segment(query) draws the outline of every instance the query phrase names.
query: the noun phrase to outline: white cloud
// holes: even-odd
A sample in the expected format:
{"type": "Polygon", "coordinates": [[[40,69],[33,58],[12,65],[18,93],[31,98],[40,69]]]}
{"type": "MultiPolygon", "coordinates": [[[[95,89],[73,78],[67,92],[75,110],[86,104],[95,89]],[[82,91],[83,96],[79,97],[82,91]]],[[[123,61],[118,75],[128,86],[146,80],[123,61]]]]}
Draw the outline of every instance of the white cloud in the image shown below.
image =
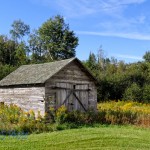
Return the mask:
{"type": "Polygon", "coordinates": [[[138,56],[127,55],[119,54],[114,54],[114,56],[119,58],[130,59],[139,60],[143,60],[142,57],[138,56]]]}
{"type": "Polygon", "coordinates": [[[143,40],[150,40],[150,35],[143,34],[137,33],[125,33],[121,32],[123,33],[119,32],[121,33],[117,32],[116,33],[114,32],[97,32],[83,31],[76,31],[77,34],[82,35],[88,35],[101,36],[105,36],[118,37],[130,39],[143,40]]]}
{"type": "Polygon", "coordinates": [[[122,3],[130,3],[128,4],[132,3],[136,3],[139,4],[145,2],[147,0],[122,0],[122,3]]]}
{"type": "Polygon", "coordinates": [[[64,14],[70,17],[78,17],[91,14],[96,13],[98,9],[97,5],[98,4],[94,2],[89,0],[77,0],[79,1],[71,0],[58,0],[57,3],[58,6],[62,9],[63,13],[66,13],[64,14]]]}
{"type": "MultiPolygon", "coordinates": [[[[75,17],[79,18],[81,16],[88,16],[90,21],[92,20],[93,21],[89,23],[90,25],[88,29],[92,31],[77,31],[78,34],[104,36],[109,36],[126,38],[131,39],[146,40],[150,40],[150,35],[147,33],[150,33],[150,30],[146,15],[141,13],[141,14],[136,15],[135,13],[133,16],[127,16],[123,13],[126,8],[130,5],[138,5],[143,3],[147,1],[145,0],[92,0],[58,0],[54,1],[48,0],[31,0],[31,1],[37,2],[44,5],[54,9],[54,8],[60,11],[65,17],[66,18],[71,17],[75,17]],[[101,16],[102,16],[103,14],[102,21],[100,17],[101,16]],[[96,32],[91,32],[93,31],[91,30],[98,31],[96,32]],[[111,15],[111,18],[107,17],[111,15]],[[95,20],[92,18],[95,17],[95,20]]],[[[78,22],[80,27],[80,24],[84,24],[84,20],[83,18],[83,22],[78,22]]]]}
{"type": "Polygon", "coordinates": [[[140,4],[146,1],[147,0],[124,0],[120,1],[116,0],[93,0],[95,1],[87,0],[64,0],[58,0],[57,3],[66,13],[70,15],[75,16],[87,15],[97,13],[106,13],[112,15],[113,15],[114,12],[116,16],[116,12],[122,12],[128,5],[135,4],[140,4]]]}
{"type": "Polygon", "coordinates": [[[104,20],[101,22],[96,24],[95,26],[98,31],[109,32],[118,33],[122,32],[129,33],[138,33],[142,34],[141,33],[145,34],[150,32],[149,26],[150,26],[148,21],[147,20],[147,16],[142,14],[138,15],[140,16],[130,17],[121,17],[120,15],[120,18],[114,18],[110,20],[106,19],[108,20],[104,20]]]}
{"type": "Polygon", "coordinates": [[[74,17],[78,16],[78,17],[80,16],[92,14],[100,12],[107,13],[112,15],[112,11],[113,12],[123,11],[123,8],[125,8],[125,6],[133,4],[140,4],[146,1],[147,0],[120,0],[122,1],[116,0],[81,0],[58,0],[54,1],[48,0],[30,0],[30,1],[39,3],[43,5],[47,6],[51,8],[54,7],[59,10],[62,10],[65,14],[66,15],[74,17]]]}

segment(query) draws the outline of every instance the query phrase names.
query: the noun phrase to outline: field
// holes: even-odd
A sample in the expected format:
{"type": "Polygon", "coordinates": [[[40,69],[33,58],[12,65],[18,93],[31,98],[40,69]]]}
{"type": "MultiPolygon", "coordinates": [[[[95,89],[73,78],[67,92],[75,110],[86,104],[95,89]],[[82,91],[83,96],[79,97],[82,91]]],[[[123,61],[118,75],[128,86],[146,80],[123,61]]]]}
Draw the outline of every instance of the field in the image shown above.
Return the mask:
{"type": "Polygon", "coordinates": [[[84,127],[79,129],[75,129],[59,131],[54,132],[50,133],[32,134],[27,136],[23,138],[19,138],[15,136],[9,136],[5,137],[1,135],[0,138],[0,150],[31,150],[29,149],[36,150],[90,150],[88,149],[97,150],[99,149],[102,150],[148,150],[150,149],[150,129],[146,128],[141,128],[130,126],[116,126],[114,125],[104,126],[100,125],[102,126],[92,127],[84,127]]]}

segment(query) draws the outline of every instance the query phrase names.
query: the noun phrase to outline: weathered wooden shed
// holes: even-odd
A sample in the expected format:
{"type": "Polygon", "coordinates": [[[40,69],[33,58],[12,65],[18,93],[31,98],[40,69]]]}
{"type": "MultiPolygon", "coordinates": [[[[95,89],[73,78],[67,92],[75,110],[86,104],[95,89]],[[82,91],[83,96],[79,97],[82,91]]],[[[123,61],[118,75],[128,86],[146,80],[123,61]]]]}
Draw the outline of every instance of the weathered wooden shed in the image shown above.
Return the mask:
{"type": "Polygon", "coordinates": [[[0,102],[4,102],[4,103],[8,104],[12,103],[17,105],[26,111],[33,110],[36,114],[39,110],[42,116],[48,111],[50,106],[52,106],[57,109],[62,105],[65,105],[69,111],[76,110],[87,111],[88,109],[92,109],[96,110],[97,100],[97,96],[96,79],[92,75],[83,65],[77,58],[68,59],[49,63],[37,64],[27,65],[23,65],[0,81],[0,102]]]}

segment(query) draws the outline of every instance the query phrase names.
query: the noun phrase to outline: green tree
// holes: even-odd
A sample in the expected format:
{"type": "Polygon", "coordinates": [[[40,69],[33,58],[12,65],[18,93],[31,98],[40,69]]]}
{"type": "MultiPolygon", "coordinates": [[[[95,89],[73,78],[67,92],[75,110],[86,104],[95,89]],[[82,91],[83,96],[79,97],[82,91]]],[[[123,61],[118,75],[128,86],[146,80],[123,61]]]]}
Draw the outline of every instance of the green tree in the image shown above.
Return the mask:
{"type": "Polygon", "coordinates": [[[37,30],[32,30],[34,31],[30,34],[28,42],[29,42],[29,49],[31,53],[31,62],[33,63],[37,63],[44,62],[45,60],[43,56],[44,52],[44,51],[42,47],[42,40],[40,38],[37,30]]]}
{"type": "Polygon", "coordinates": [[[77,47],[78,43],[78,39],[73,31],[70,31],[69,26],[70,25],[66,24],[63,17],[59,15],[58,15],[53,18],[51,18],[44,23],[42,25],[39,29],[38,32],[39,32],[39,36],[42,42],[42,47],[45,51],[44,53],[46,58],[48,61],[55,60],[65,59],[70,58],[75,56],[75,48],[77,47]]]}
{"type": "Polygon", "coordinates": [[[17,41],[19,39],[21,39],[21,41],[24,36],[29,34],[30,32],[30,26],[26,24],[22,21],[19,19],[20,20],[15,20],[11,26],[12,26],[12,30],[11,28],[10,33],[11,35],[13,40],[17,41]]]}
{"type": "Polygon", "coordinates": [[[139,85],[135,83],[134,82],[131,86],[126,89],[124,95],[123,99],[126,100],[132,100],[141,102],[142,100],[142,91],[139,85]]]}
{"type": "Polygon", "coordinates": [[[149,84],[145,84],[143,88],[143,98],[144,102],[150,102],[150,85],[149,84]]]}
{"type": "Polygon", "coordinates": [[[105,58],[106,58],[104,50],[103,51],[102,47],[101,45],[97,53],[97,55],[98,65],[99,69],[104,71],[106,66],[105,65],[105,58]]]}
{"type": "Polygon", "coordinates": [[[150,51],[148,51],[144,54],[143,58],[146,62],[150,62],[150,51]]]}
{"type": "Polygon", "coordinates": [[[24,64],[26,64],[27,60],[26,52],[28,47],[26,46],[24,42],[16,43],[13,40],[9,39],[5,36],[0,36],[0,64],[3,65],[18,66],[24,64]]]}
{"type": "Polygon", "coordinates": [[[94,53],[90,52],[89,58],[88,59],[85,63],[86,67],[88,67],[94,74],[97,69],[97,59],[94,53]]]}
{"type": "Polygon", "coordinates": [[[5,76],[9,74],[16,69],[15,67],[8,65],[4,65],[0,64],[0,80],[5,77],[5,76]]]}
{"type": "Polygon", "coordinates": [[[9,37],[1,35],[0,38],[0,63],[4,65],[7,64],[11,65],[15,65],[15,42],[7,38],[9,37]]]}
{"type": "Polygon", "coordinates": [[[26,48],[27,48],[24,42],[21,42],[21,43],[17,45],[15,53],[16,65],[19,66],[21,65],[26,64],[27,60],[26,53],[26,48]]]}

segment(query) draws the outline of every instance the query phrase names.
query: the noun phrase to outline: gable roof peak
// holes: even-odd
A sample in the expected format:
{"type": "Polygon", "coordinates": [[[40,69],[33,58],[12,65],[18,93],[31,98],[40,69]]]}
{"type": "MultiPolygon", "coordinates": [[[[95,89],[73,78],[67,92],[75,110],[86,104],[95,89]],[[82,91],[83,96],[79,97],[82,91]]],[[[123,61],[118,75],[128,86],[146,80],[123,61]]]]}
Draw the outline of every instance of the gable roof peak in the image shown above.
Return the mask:
{"type": "Polygon", "coordinates": [[[71,63],[73,61],[77,61],[86,72],[96,81],[96,80],[90,72],[82,63],[78,58],[74,57],[73,58],[62,60],[51,62],[39,64],[35,64],[25,65],[20,66],[20,67],[11,73],[0,81],[0,86],[7,86],[22,85],[43,84],[54,75],[57,73],[67,65],[71,63]]]}

